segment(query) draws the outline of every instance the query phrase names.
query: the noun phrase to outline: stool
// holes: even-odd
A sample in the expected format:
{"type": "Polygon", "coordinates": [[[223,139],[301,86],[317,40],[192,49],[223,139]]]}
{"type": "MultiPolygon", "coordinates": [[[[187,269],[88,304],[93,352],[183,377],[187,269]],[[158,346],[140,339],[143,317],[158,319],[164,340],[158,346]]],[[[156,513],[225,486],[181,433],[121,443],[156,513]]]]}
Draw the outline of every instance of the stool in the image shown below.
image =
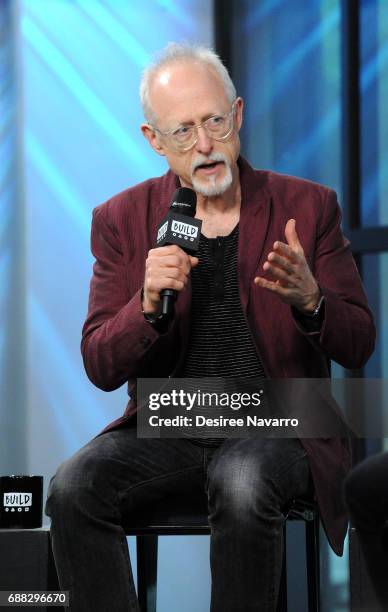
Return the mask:
{"type": "MultiPolygon", "coordinates": [[[[170,498],[167,503],[160,502],[154,512],[145,511],[144,515],[133,524],[124,526],[127,535],[136,536],[137,556],[137,573],[138,595],[141,612],[156,612],[157,574],[158,536],[170,535],[210,535],[210,528],[207,517],[206,499],[201,500],[202,504],[193,509],[192,501],[185,508],[180,498],[174,500],[170,498]]],[[[304,520],[306,529],[306,546],[308,601],[308,612],[320,612],[320,580],[319,547],[319,516],[316,502],[294,499],[285,513],[286,520],[304,520]]],[[[284,529],[284,540],[283,563],[278,602],[277,612],[287,612],[287,581],[286,558],[286,523],[284,529]]]]}

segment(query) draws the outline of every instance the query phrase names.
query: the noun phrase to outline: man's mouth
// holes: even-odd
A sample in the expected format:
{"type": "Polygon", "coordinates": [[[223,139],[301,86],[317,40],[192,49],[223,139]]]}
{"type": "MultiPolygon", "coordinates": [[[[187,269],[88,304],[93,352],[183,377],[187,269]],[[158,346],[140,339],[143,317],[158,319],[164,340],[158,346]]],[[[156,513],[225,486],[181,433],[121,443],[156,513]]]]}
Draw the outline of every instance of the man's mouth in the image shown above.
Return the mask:
{"type": "Polygon", "coordinates": [[[206,162],[196,167],[196,170],[201,169],[209,170],[213,169],[219,166],[225,162],[219,161],[209,161],[211,162],[206,162]]]}

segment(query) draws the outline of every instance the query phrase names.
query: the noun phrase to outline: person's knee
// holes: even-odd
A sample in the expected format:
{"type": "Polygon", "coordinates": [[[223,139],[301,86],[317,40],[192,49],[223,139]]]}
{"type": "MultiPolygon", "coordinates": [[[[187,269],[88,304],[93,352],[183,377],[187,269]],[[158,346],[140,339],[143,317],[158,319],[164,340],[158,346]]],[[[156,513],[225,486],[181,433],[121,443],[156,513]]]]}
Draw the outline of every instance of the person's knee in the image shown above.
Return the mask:
{"type": "Polygon", "coordinates": [[[56,514],[68,513],[81,502],[86,504],[94,485],[99,470],[98,461],[84,453],[80,451],[72,457],[61,464],[52,478],[49,485],[45,510],[47,515],[52,517],[56,514]]]}
{"type": "Polygon", "coordinates": [[[291,498],[307,495],[311,488],[309,463],[304,449],[298,444],[291,440],[283,445],[269,441],[257,439],[239,444],[232,445],[217,457],[209,472],[208,485],[209,509],[214,512],[222,509],[224,513],[256,519],[260,518],[269,522],[280,521],[284,518],[283,513],[287,503],[291,498]]]}
{"type": "Polygon", "coordinates": [[[239,517],[239,519],[248,518],[272,506],[274,502],[274,495],[269,482],[256,462],[252,462],[247,458],[231,457],[226,461],[218,464],[208,480],[208,487],[209,507],[227,514],[239,517]]]}

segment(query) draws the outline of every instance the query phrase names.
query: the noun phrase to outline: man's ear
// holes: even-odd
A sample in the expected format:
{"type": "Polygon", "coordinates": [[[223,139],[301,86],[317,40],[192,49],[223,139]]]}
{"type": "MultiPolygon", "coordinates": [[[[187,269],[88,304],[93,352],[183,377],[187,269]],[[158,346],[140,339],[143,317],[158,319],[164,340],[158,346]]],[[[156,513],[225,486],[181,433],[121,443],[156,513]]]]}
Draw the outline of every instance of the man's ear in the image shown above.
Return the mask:
{"type": "Polygon", "coordinates": [[[242,98],[238,97],[235,104],[236,104],[235,116],[236,126],[239,132],[243,121],[243,112],[244,102],[242,98]]]}
{"type": "Polygon", "coordinates": [[[140,128],[143,135],[148,141],[155,152],[162,156],[165,156],[164,149],[160,142],[159,138],[153,129],[147,123],[143,123],[140,128]]]}

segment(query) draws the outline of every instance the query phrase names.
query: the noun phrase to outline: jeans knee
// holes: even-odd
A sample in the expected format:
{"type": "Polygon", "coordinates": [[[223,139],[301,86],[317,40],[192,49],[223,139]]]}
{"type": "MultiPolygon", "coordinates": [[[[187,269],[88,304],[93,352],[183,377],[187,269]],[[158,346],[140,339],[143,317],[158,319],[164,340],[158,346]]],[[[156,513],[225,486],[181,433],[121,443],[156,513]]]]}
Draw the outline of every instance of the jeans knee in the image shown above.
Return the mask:
{"type": "Polygon", "coordinates": [[[269,508],[273,506],[274,497],[271,491],[270,483],[266,482],[256,465],[252,465],[239,461],[238,462],[230,461],[223,470],[219,465],[209,479],[208,486],[209,508],[215,510],[220,511],[237,518],[241,521],[265,512],[266,508],[269,508]]]}
{"type": "Polygon", "coordinates": [[[95,470],[95,465],[77,453],[76,455],[65,461],[59,466],[55,474],[50,481],[45,508],[46,514],[52,518],[56,515],[66,514],[70,512],[78,506],[81,499],[83,504],[87,503],[88,495],[92,488],[93,478],[93,473],[95,470]]]}
{"type": "Polygon", "coordinates": [[[66,461],[58,468],[56,473],[51,479],[49,484],[46,502],[46,506],[45,510],[47,515],[52,517],[57,511],[66,510],[69,503],[74,497],[73,493],[71,490],[72,487],[71,482],[71,478],[67,477],[66,461]]]}

